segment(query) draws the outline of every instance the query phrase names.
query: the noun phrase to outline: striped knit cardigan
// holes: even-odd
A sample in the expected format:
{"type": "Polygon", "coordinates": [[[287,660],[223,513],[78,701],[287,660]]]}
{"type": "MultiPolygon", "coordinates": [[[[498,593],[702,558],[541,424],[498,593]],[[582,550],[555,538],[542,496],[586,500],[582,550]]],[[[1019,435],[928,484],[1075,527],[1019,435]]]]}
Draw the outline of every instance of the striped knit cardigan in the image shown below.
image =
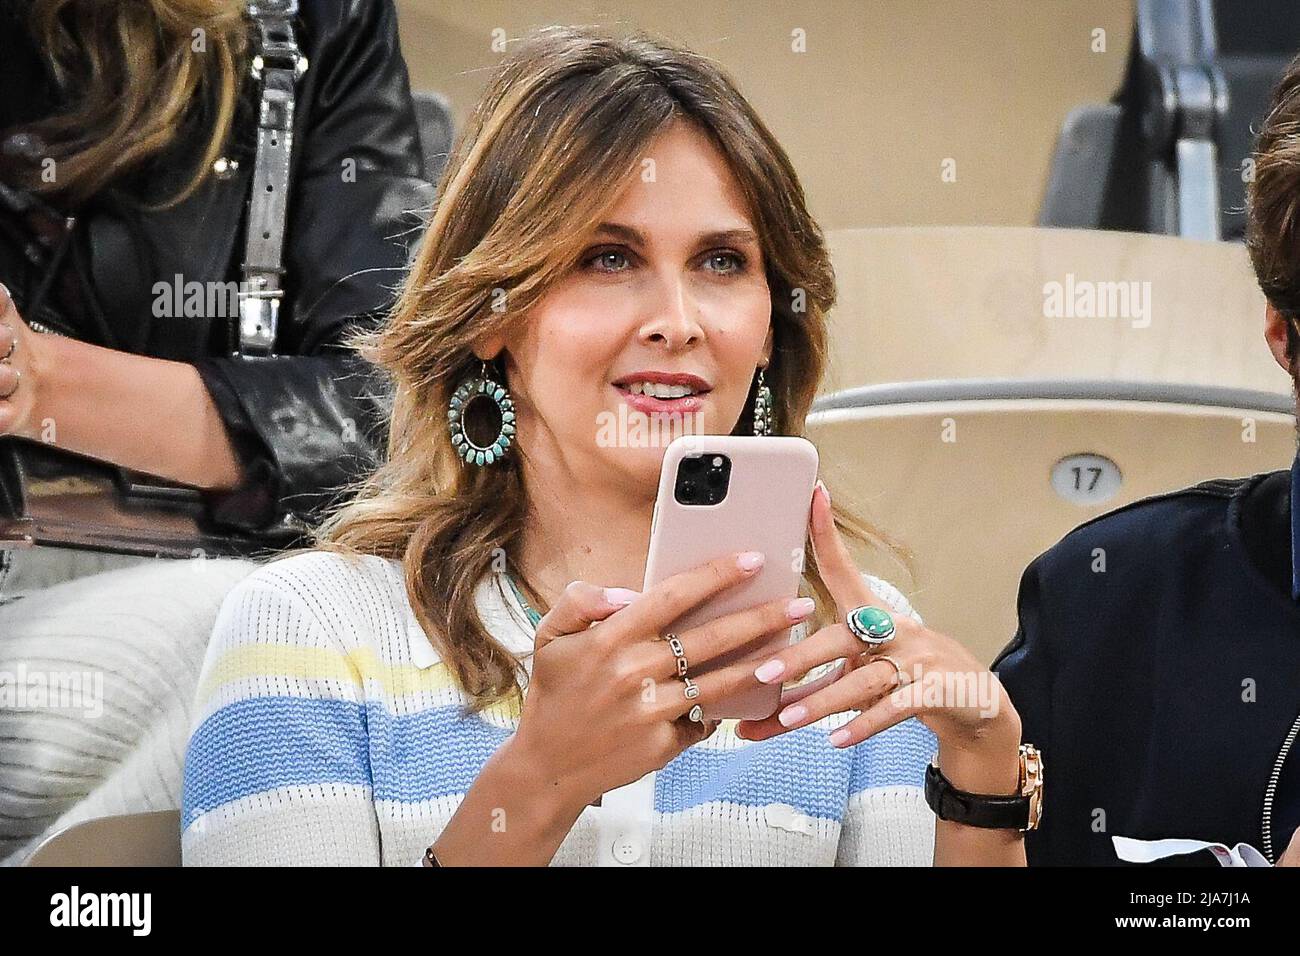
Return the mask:
{"type": "MultiPolygon", "coordinates": [[[[446,825],[486,760],[519,724],[518,698],[475,715],[461,716],[466,699],[409,608],[399,563],[375,557],[353,558],[317,551],[270,562],[239,582],[221,608],[202,671],[185,767],[182,818],[185,864],[413,865],[446,825]]],[[[832,748],[826,735],[854,715],[848,713],[757,743],[735,737],[733,720],[638,785],[645,796],[644,831],[609,848],[606,806],[587,806],[556,853],[552,865],[929,865],[933,854],[934,820],[922,797],[923,769],[937,747],[933,733],[912,719],[851,748],[832,748]]],[[[533,638],[522,608],[500,575],[485,577],[475,596],[486,627],[511,651],[526,656],[533,638]]],[[[898,613],[914,613],[901,594],[884,582],[868,578],[898,613]]]]}

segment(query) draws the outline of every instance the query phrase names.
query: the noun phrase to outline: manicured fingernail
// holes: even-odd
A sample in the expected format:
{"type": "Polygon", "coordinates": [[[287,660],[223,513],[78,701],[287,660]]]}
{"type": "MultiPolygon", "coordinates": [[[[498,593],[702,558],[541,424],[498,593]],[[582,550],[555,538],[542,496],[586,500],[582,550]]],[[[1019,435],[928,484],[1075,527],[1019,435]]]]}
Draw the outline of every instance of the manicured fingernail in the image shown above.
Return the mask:
{"type": "Polygon", "coordinates": [[[785,672],[785,665],[783,661],[779,659],[774,659],[766,662],[760,666],[755,671],[755,676],[761,683],[769,683],[778,678],[785,672]]]}
{"type": "Polygon", "coordinates": [[[818,479],[816,485],[821,491],[824,496],[828,506],[831,502],[830,492],[822,480],[818,479]]]}
{"type": "Polygon", "coordinates": [[[633,601],[640,593],[630,589],[615,587],[614,588],[604,588],[604,598],[608,604],[619,606],[625,606],[633,601]]]}
{"type": "Polygon", "coordinates": [[[802,722],[807,715],[807,709],[802,705],[796,704],[782,710],[778,716],[779,721],[783,726],[790,727],[798,723],[802,722]]]}
{"type": "Polygon", "coordinates": [[[790,601],[787,606],[786,610],[788,618],[792,621],[800,621],[811,615],[815,609],[815,602],[812,598],[806,597],[800,597],[790,601]]]}
{"type": "Polygon", "coordinates": [[[839,746],[847,742],[851,736],[848,728],[842,727],[837,729],[829,735],[829,741],[834,746],[839,746]]]}
{"type": "Polygon", "coordinates": [[[742,571],[751,572],[756,570],[761,567],[764,561],[764,556],[761,552],[753,551],[741,553],[738,557],[737,562],[738,566],[742,571]]]}

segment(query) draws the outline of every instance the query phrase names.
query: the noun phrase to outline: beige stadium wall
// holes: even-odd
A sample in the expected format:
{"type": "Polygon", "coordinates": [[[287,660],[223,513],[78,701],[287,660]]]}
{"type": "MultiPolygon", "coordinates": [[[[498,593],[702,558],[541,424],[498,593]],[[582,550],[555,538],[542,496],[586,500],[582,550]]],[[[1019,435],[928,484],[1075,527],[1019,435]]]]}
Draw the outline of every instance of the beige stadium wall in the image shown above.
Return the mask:
{"type": "MultiPolygon", "coordinates": [[[[721,61],[790,153],[829,241],[840,297],[831,317],[831,361],[823,392],[890,382],[977,378],[1118,380],[1192,386],[1219,385],[1290,395],[1290,380],[1272,362],[1262,340],[1264,304],[1242,246],[1112,232],[1033,229],[1062,120],[1077,104],[1108,101],[1122,80],[1131,38],[1133,0],[625,0],[398,0],[405,49],[415,86],[446,94],[461,125],[500,54],[493,43],[550,23],[597,24],[620,32],[645,28],[721,61]],[[1141,291],[1140,315],[1057,315],[1048,308],[1047,291],[1079,280],[1141,291]],[[806,53],[790,48],[795,31],[806,37],[806,53]],[[944,160],[952,161],[956,180],[944,181],[944,160]]],[[[1081,521],[1137,498],[1214,477],[1287,467],[1294,449],[1293,421],[1283,413],[1142,403],[983,402],[821,414],[809,422],[827,479],[838,495],[906,545],[914,558],[904,570],[865,555],[863,565],[903,584],[930,621],[989,661],[1014,633],[1016,588],[1025,564],[1081,521]],[[1057,463],[1080,453],[1106,456],[1123,478],[1109,499],[1084,504],[1064,498],[1050,480],[1057,463]],[[862,451],[882,447],[891,453],[862,470],[862,451]],[[948,421],[960,422],[961,443],[941,438],[948,421]]]]}
{"type": "Polygon", "coordinates": [[[785,146],[801,175],[813,210],[824,228],[942,224],[1030,225],[1035,221],[1057,133],[1068,110],[1079,103],[1109,100],[1122,78],[1130,40],[1133,0],[713,0],[397,0],[404,47],[415,88],[439,90],[450,98],[459,125],[475,101],[487,72],[502,54],[493,50],[494,37],[519,38],[531,29],[551,23],[596,24],[618,31],[645,29],[686,45],[723,63],[785,146]],[[792,38],[798,29],[806,39],[806,52],[792,52],[792,38]],[[954,160],[955,182],[943,181],[944,160],[954,160]],[[1099,30],[1104,32],[1104,52],[1093,52],[1099,30]]]}

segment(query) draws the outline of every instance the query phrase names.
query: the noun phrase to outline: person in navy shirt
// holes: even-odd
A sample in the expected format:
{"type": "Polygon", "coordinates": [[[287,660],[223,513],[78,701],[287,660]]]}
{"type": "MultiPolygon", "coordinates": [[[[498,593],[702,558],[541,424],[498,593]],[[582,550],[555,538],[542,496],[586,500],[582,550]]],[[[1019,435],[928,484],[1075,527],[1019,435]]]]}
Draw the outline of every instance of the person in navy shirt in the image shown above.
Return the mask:
{"type": "MultiPolygon", "coordinates": [[[[1051,779],[1039,830],[1028,835],[1026,847],[1030,865],[1119,864],[1111,836],[1145,839],[1180,838],[1256,846],[1272,863],[1300,864],[1300,455],[1290,469],[1239,479],[1221,479],[1131,504],[1077,528],[1027,567],[1019,587],[1017,635],[993,664],[1021,717],[1024,739],[1038,744],[1051,779]]],[[[1266,339],[1273,356],[1291,374],[1300,397],[1300,181],[1292,132],[1300,123],[1300,57],[1278,85],[1255,148],[1255,180],[1248,188],[1248,248],[1267,302],[1266,339]]],[[[1211,862],[1207,853],[1175,858],[1182,863],[1211,862]]]]}

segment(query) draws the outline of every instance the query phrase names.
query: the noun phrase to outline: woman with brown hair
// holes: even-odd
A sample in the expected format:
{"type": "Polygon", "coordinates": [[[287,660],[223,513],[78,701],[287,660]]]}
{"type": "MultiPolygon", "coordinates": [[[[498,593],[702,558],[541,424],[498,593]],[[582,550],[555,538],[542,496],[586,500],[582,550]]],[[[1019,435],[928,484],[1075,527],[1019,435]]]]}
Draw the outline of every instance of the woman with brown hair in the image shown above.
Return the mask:
{"type": "Polygon", "coordinates": [[[551,28],[528,39],[496,71],[441,181],[440,200],[391,322],[361,345],[396,381],[388,460],[321,529],[318,549],[276,560],[240,582],[223,607],[205,665],[186,765],[183,844],[187,863],[476,864],[816,864],[1023,863],[1022,833],[1009,819],[936,823],[921,792],[927,764],[937,751],[941,785],[1012,803],[1019,799],[1019,721],[997,684],[986,707],[891,694],[906,676],[980,675],[984,670],[958,643],[923,628],[897,590],[856,570],[841,533],[876,539],[819,489],[813,499],[805,596],[738,612],[676,636],[693,666],[792,625],[807,635],[771,661],[729,666],[698,677],[698,698],[685,693],[664,629],[684,612],[779,557],[732,553],[639,594],[663,449],[600,435],[610,415],[689,417],[703,434],[800,433],[825,362],[826,312],[834,298],[834,274],[790,161],[746,101],[712,61],[640,36],[618,40],[580,29],[551,28]],[[780,715],[756,723],[709,720],[710,703],[735,690],[795,680],[822,666],[823,676],[785,692],[780,715]],[[867,606],[897,623],[889,654],[871,657],[844,617],[867,606]],[[472,393],[493,398],[496,411],[473,410],[472,393]],[[754,415],[760,394],[774,415],[754,415]]]}
{"type": "Polygon", "coordinates": [[[222,285],[241,278],[242,236],[259,132],[253,46],[244,0],[130,0],[109,5],[89,0],[34,0],[24,16],[6,6],[0,41],[7,72],[0,114],[0,283],[0,356],[0,434],[37,441],[204,490],[215,525],[257,531],[296,517],[309,519],[373,461],[382,421],[368,393],[367,366],[341,344],[350,325],[373,326],[391,304],[391,289],[406,260],[414,216],[429,199],[405,67],[397,47],[395,13],[389,0],[322,6],[299,22],[298,82],[294,89],[279,331],[272,356],[230,357],[239,336],[237,314],[193,314],[194,296],[171,285],[222,285]],[[40,221],[39,208],[58,216],[56,224],[40,221]]]}
{"type": "MultiPolygon", "coordinates": [[[[12,463],[36,455],[194,488],[205,534],[282,546],[373,464],[382,446],[385,383],[343,343],[349,330],[376,325],[391,305],[418,215],[430,199],[392,0],[310,5],[264,0],[255,19],[244,0],[36,0],[0,6],[0,514],[9,545],[27,513],[13,514],[12,463]],[[275,256],[253,243],[264,231],[248,225],[255,209],[283,210],[275,256]],[[245,342],[244,305],[264,307],[275,298],[279,325],[245,342]],[[284,203],[275,208],[252,199],[255,176],[264,175],[284,203]],[[261,27],[284,23],[297,43],[268,46],[261,27]],[[266,115],[267,87],[281,74],[292,78],[272,91],[279,114],[266,115]],[[243,296],[249,275],[273,280],[243,296]],[[240,286],[238,304],[224,292],[240,286]]],[[[91,529],[85,533],[104,554],[65,539],[0,554],[0,674],[51,683],[72,672],[90,684],[76,702],[0,704],[0,859],[18,857],[51,827],[91,815],[177,806],[190,700],[215,611],[232,584],[255,565],[241,560],[156,561],[91,529]]]]}

